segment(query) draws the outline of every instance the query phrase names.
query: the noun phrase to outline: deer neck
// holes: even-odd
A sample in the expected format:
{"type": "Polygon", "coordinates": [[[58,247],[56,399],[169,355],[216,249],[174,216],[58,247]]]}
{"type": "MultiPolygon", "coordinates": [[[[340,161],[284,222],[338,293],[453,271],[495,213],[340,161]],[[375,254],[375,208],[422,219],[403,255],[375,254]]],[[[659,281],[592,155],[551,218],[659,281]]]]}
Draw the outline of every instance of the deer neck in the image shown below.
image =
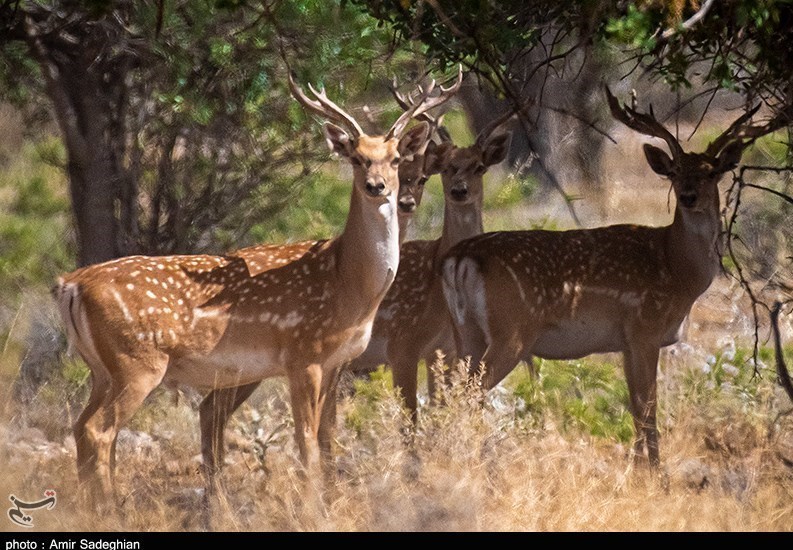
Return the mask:
{"type": "Polygon", "coordinates": [[[479,235],[483,233],[482,209],[482,202],[474,202],[462,205],[458,204],[451,205],[447,199],[444,209],[444,223],[438,251],[439,256],[445,254],[448,250],[459,242],[466,239],[479,235]]]}
{"type": "Polygon", "coordinates": [[[403,244],[407,237],[408,232],[410,229],[412,220],[412,216],[404,215],[398,215],[398,220],[399,242],[400,248],[402,244],[403,244]]]}
{"type": "Polygon", "coordinates": [[[720,269],[721,263],[721,224],[718,213],[719,207],[717,198],[714,205],[706,211],[692,211],[676,206],[673,224],[668,228],[665,246],[671,275],[686,295],[696,297],[706,290],[720,269]]]}
{"type": "Polygon", "coordinates": [[[399,258],[400,232],[396,207],[396,199],[393,193],[386,199],[375,201],[362,197],[357,187],[353,190],[349,212],[345,228],[338,240],[338,257],[337,272],[344,282],[340,286],[339,298],[348,311],[366,315],[375,311],[394,278],[398,266],[399,258]]]}

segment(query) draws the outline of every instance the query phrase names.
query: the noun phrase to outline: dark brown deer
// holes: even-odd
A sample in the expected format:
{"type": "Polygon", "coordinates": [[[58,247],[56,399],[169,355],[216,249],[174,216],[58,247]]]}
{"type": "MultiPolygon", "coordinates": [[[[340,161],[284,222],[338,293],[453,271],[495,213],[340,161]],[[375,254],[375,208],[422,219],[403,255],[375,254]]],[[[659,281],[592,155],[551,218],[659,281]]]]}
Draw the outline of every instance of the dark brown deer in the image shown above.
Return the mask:
{"type": "Polygon", "coordinates": [[[487,233],[462,242],[450,250],[443,262],[443,289],[454,329],[458,358],[469,358],[471,371],[483,368],[482,384],[487,390],[495,386],[521,361],[535,356],[550,359],[576,359],[593,353],[622,352],[636,434],[635,457],[643,456],[645,447],[652,466],[660,464],[656,420],[656,374],[660,348],[677,342],[679,330],[696,299],[708,288],[721,266],[721,228],[718,183],[724,173],[736,167],[745,148],[758,138],[783,126],[779,117],[759,127],[746,124],[758,109],[745,113],[701,153],[686,153],[672,134],[650,114],[620,104],[607,90],[607,98],[613,117],[639,133],[665,140],[672,157],[654,145],[644,144],[645,158],[656,173],[670,179],[677,203],[672,224],[665,227],[618,225],[585,230],[557,231],[514,231],[487,233]]]}

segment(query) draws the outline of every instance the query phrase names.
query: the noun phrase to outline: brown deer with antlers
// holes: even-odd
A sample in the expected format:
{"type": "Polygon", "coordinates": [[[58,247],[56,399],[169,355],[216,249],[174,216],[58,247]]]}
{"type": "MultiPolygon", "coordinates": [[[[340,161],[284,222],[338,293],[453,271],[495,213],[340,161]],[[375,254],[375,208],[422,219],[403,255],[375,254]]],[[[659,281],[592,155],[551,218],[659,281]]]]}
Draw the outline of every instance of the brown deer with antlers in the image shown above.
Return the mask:
{"type": "Polygon", "coordinates": [[[309,99],[289,77],[291,92],[307,109],[342,126],[327,122],[324,129],[329,148],[353,164],[353,185],[347,222],[341,235],[332,240],[252,247],[225,256],[191,255],[156,257],[135,256],[86,267],[61,277],[54,291],[68,336],[91,370],[92,386],[89,402],[74,427],[79,478],[94,498],[102,500],[111,494],[115,465],[115,444],[118,432],[160,382],[183,384],[210,391],[200,408],[203,455],[212,491],[215,471],[222,463],[223,431],[228,417],[261,380],[273,376],[287,376],[300,456],[310,473],[329,454],[335,419],[335,387],[340,367],[366,349],[377,307],[393,281],[399,262],[397,203],[399,160],[420,151],[428,137],[428,125],[422,122],[407,131],[410,120],[446,100],[460,87],[461,72],[455,85],[433,97],[434,81],[423,93],[413,109],[402,114],[385,135],[368,136],[356,121],[323,93],[310,88],[316,99],[309,99]]]}
{"type": "MultiPolygon", "coordinates": [[[[200,410],[202,431],[202,452],[205,469],[210,474],[211,486],[214,491],[214,473],[218,471],[223,464],[224,450],[223,436],[225,427],[230,417],[250,396],[261,383],[260,381],[242,386],[218,389],[202,402],[200,410]]],[[[397,198],[397,209],[400,247],[404,241],[416,210],[422,200],[425,184],[428,178],[439,170],[439,148],[429,139],[415,154],[404,156],[400,161],[398,171],[399,184],[397,198]]],[[[238,251],[237,255],[260,257],[268,252],[266,247],[255,246],[238,251]]],[[[414,118],[427,121],[430,127],[429,134],[437,129],[437,120],[419,112],[414,118]]],[[[459,87],[459,83],[443,91],[446,98],[451,97],[459,87]]],[[[328,416],[328,422],[335,425],[335,418],[328,416]]],[[[329,406],[329,415],[335,414],[335,408],[329,406]]],[[[443,101],[436,101],[431,105],[439,105],[443,101]]]]}
{"type": "Polygon", "coordinates": [[[576,359],[593,353],[622,352],[636,434],[634,449],[636,459],[643,456],[645,447],[651,466],[660,464],[656,418],[656,375],[660,348],[675,343],[681,326],[696,299],[707,289],[721,267],[721,228],[718,183],[724,173],[736,167],[745,148],[761,136],[782,126],[779,118],[761,126],[746,125],[757,109],[740,117],[702,153],[685,153],[676,138],[656,120],[651,110],[649,115],[620,104],[606,89],[609,106],[614,118],[641,134],[664,139],[672,157],[654,145],[644,144],[645,157],[653,171],[670,179],[677,203],[672,224],[665,227],[618,225],[586,230],[556,231],[516,231],[487,233],[459,243],[443,260],[443,289],[454,330],[458,358],[470,358],[470,370],[483,368],[482,385],[488,390],[500,382],[520,361],[536,356],[549,359],[576,359]]]}
{"type": "MultiPolygon", "coordinates": [[[[445,307],[437,266],[444,254],[459,241],[482,233],[483,177],[489,167],[499,163],[507,156],[512,133],[497,131],[506,122],[514,117],[514,113],[509,112],[494,120],[481,131],[473,145],[464,148],[455,146],[446,133],[439,133],[442,139],[441,144],[436,147],[444,193],[444,220],[442,234],[439,239],[427,241],[419,240],[404,243],[401,250],[401,262],[395,281],[378,310],[369,346],[351,365],[352,372],[359,374],[370,372],[383,363],[392,366],[394,386],[399,389],[414,423],[417,412],[417,378],[419,361],[424,358],[428,367],[434,363],[439,352],[444,355],[454,350],[454,342],[445,307]]],[[[398,102],[406,110],[412,108],[413,102],[395,93],[398,102]]],[[[433,383],[432,372],[429,370],[431,395],[433,383]]]]}

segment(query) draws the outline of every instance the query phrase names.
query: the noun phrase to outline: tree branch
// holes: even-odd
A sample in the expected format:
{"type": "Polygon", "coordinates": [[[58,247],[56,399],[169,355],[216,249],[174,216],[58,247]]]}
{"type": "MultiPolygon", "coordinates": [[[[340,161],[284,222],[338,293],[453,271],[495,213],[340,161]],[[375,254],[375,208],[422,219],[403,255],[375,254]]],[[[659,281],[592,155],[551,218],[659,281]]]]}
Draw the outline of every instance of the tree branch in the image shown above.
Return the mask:
{"type": "Polygon", "coordinates": [[[85,165],[89,161],[88,145],[79,129],[77,113],[73,104],[65,91],[59,69],[53,61],[47,48],[40,37],[35,23],[28,15],[25,20],[25,26],[27,42],[32,55],[42,69],[49,95],[55,107],[55,114],[59,121],[72,161],[85,165]]]}
{"type": "Polygon", "coordinates": [[[683,22],[675,28],[670,28],[663,31],[659,39],[659,42],[665,42],[667,41],[676,34],[689,30],[701,21],[705,17],[712,6],[715,0],[705,0],[705,1],[701,8],[691,17],[687,20],[683,22]]]}

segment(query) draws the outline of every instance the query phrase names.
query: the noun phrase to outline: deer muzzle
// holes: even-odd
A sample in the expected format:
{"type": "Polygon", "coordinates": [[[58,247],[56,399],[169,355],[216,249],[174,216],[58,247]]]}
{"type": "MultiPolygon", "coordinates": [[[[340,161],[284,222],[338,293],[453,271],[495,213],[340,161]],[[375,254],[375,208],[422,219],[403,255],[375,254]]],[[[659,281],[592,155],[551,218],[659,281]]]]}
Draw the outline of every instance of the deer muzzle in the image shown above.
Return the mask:
{"type": "Polygon", "coordinates": [[[398,201],[399,210],[404,213],[413,213],[417,207],[415,198],[409,195],[408,196],[400,197],[398,201]]]}
{"type": "Polygon", "coordinates": [[[384,178],[380,176],[376,176],[367,179],[365,185],[367,193],[374,197],[378,197],[383,196],[387,194],[385,182],[384,178]]]}

